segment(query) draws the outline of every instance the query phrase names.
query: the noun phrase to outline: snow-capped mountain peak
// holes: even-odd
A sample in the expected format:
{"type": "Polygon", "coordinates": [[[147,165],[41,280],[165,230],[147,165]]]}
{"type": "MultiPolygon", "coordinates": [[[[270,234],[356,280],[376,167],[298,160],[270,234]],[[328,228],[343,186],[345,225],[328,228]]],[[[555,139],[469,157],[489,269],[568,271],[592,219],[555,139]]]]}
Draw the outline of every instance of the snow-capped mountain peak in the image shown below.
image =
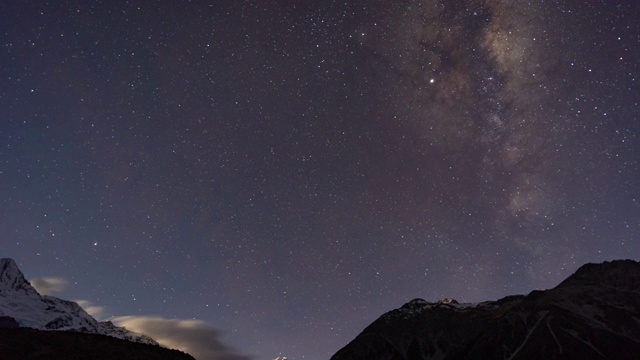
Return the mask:
{"type": "Polygon", "coordinates": [[[2,258],[0,261],[0,290],[14,291],[25,295],[31,297],[39,298],[40,296],[37,292],[25,278],[23,274],[18,267],[14,260],[9,258],[2,258]]]}
{"type": "Polygon", "coordinates": [[[156,341],[145,335],[132,332],[124,328],[115,326],[110,322],[99,322],[87,313],[78,303],[47,295],[41,296],[26,279],[13,259],[3,258],[0,262],[0,316],[9,316],[16,320],[20,326],[43,330],[68,330],[106,335],[135,342],[158,345],[156,341]]]}

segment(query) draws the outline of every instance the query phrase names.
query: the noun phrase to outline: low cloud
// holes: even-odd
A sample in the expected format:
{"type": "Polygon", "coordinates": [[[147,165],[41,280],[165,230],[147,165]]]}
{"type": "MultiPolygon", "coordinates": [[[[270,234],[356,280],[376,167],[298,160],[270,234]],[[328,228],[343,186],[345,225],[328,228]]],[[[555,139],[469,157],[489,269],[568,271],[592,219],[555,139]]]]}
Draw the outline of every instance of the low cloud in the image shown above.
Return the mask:
{"type": "Polygon", "coordinates": [[[30,280],[31,285],[35,288],[38,293],[42,295],[50,295],[57,292],[61,292],[65,290],[68,286],[68,282],[64,279],[59,277],[42,277],[30,280]]]}
{"type": "Polygon", "coordinates": [[[162,345],[171,348],[180,350],[189,353],[198,360],[247,360],[252,358],[240,354],[234,349],[223,344],[219,339],[221,335],[219,331],[203,321],[193,320],[166,319],[160,317],[138,316],[123,316],[116,317],[111,321],[118,326],[122,326],[132,331],[145,334],[153,338],[162,345]]]}
{"type": "MultiPolygon", "coordinates": [[[[191,355],[198,360],[249,360],[253,358],[241,354],[235,349],[224,344],[221,340],[221,332],[206,322],[198,320],[185,320],[146,316],[112,316],[104,306],[97,305],[87,300],[73,300],[79,305],[90,315],[98,321],[110,320],[117,326],[125,327],[129,330],[150,336],[160,344],[166,347],[181,350],[191,355]]],[[[67,288],[68,283],[65,279],[57,277],[43,277],[30,280],[32,285],[40,294],[45,295],[63,291],[67,288]]]]}
{"type": "Polygon", "coordinates": [[[106,311],[105,307],[93,304],[89,301],[85,300],[74,300],[79,305],[90,315],[97,320],[100,321],[106,320],[108,315],[106,311]]]}

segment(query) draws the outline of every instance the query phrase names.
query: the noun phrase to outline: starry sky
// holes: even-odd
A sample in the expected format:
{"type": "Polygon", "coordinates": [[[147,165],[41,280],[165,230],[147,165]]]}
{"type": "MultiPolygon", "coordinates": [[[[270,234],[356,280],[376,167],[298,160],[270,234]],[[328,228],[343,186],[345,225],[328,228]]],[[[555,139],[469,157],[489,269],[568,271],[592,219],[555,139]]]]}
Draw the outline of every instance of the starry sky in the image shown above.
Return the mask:
{"type": "Polygon", "coordinates": [[[60,298],[81,299],[103,317],[146,316],[170,321],[197,320],[219,343],[219,359],[327,359],[383,313],[419,296],[432,302],[447,297],[468,303],[553,287],[582,264],[618,258],[640,259],[640,119],[640,6],[636,1],[434,0],[412,1],[1,1],[0,5],[0,256],[14,258],[28,278],[57,279],[60,298]]]}

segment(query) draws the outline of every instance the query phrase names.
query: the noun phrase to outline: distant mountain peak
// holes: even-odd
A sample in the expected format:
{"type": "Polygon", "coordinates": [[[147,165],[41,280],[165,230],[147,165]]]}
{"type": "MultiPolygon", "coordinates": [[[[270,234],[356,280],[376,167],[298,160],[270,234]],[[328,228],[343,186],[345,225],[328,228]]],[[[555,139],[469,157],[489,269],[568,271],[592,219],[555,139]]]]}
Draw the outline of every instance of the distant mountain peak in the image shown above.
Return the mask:
{"type": "Polygon", "coordinates": [[[421,298],[416,298],[404,304],[400,309],[411,310],[416,310],[416,309],[420,310],[426,308],[441,306],[453,306],[460,305],[459,302],[454,299],[450,298],[445,298],[440,300],[436,302],[429,302],[421,298]]]}
{"type": "Polygon", "coordinates": [[[439,301],[438,302],[438,303],[448,305],[452,305],[459,304],[459,302],[454,299],[450,298],[445,298],[439,301]]]}
{"type": "Polygon", "coordinates": [[[0,258],[0,266],[4,266],[5,264],[10,265],[11,265],[17,268],[17,264],[15,262],[12,258],[0,258]]]}
{"type": "Polygon", "coordinates": [[[559,286],[568,286],[575,283],[588,283],[594,285],[598,285],[632,290],[640,288],[640,267],[638,261],[628,260],[619,260],[607,261],[600,263],[588,263],[582,266],[572,275],[562,282],[559,286]]]}
{"type": "Polygon", "coordinates": [[[409,301],[400,308],[385,313],[364,329],[362,333],[333,356],[331,360],[365,360],[408,359],[417,360],[438,359],[449,360],[500,359],[504,358],[515,359],[620,359],[637,360],[640,349],[640,262],[629,260],[618,260],[597,264],[586,264],[553,289],[533,291],[527,295],[511,295],[498,300],[471,304],[460,304],[452,299],[429,302],[419,298],[409,301]]]}
{"type": "Polygon", "coordinates": [[[0,261],[0,283],[7,284],[11,284],[15,282],[20,279],[24,280],[24,276],[13,259],[9,258],[2,258],[0,261]]]}
{"type": "Polygon", "coordinates": [[[0,263],[0,315],[12,318],[22,327],[26,327],[43,330],[68,330],[86,333],[106,335],[135,342],[155,345],[159,344],[150,337],[130,331],[125,328],[115,326],[109,322],[99,322],[87,313],[81,306],[74,302],[47,295],[41,296],[25,278],[14,260],[9,258],[1,258],[0,263]]]}
{"type": "Polygon", "coordinates": [[[37,297],[41,296],[37,292],[26,279],[14,260],[10,258],[2,258],[0,261],[0,292],[4,289],[20,292],[31,297],[37,297]]]}

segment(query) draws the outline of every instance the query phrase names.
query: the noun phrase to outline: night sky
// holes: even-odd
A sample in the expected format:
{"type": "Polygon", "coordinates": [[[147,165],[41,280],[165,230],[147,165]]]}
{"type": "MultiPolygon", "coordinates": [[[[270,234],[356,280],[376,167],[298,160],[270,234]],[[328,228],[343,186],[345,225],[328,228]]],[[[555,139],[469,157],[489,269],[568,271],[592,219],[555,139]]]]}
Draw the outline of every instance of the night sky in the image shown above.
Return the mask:
{"type": "Polygon", "coordinates": [[[640,259],[640,22],[640,3],[633,1],[510,1],[504,0],[342,1],[7,1],[0,2],[0,257],[13,257],[28,278],[49,281],[56,296],[83,302],[98,318],[156,319],[160,324],[191,324],[204,333],[224,359],[327,359],[379,316],[418,296],[432,302],[447,297],[470,303],[554,286],[584,263],[621,258],[640,259]]]}

